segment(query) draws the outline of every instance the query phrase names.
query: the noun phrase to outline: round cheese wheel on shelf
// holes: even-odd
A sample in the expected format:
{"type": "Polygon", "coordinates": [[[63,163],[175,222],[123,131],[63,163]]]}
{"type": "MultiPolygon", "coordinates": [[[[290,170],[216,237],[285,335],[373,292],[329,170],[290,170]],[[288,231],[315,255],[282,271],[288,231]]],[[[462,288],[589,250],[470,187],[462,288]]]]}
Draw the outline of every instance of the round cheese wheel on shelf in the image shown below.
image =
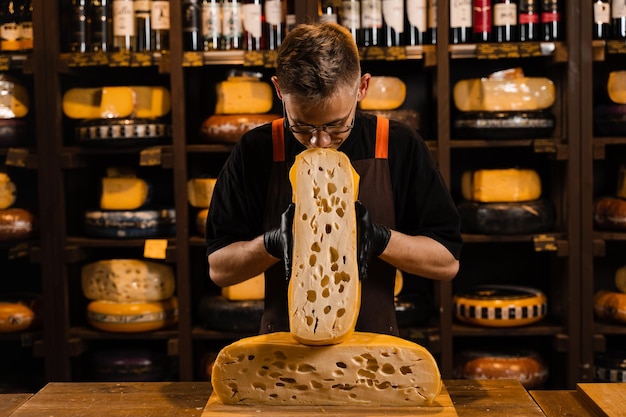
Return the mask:
{"type": "Polygon", "coordinates": [[[531,324],[539,321],[547,315],[547,298],[541,291],[530,287],[507,285],[481,285],[473,287],[466,291],[454,295],[453,302],[453,308],[457,319],[465,323],[489,327],[511,327],[531,324]]]}
{"type": "Polygon", "coordinates": [[[264,308],[264,300],[245,300],[231,301],[220,295],[206,295],[200,299],[198,307],[198,315],[201,323],[204,328],[219,331],[241,333],[258,333],[264,308]]]}
{"type": "Polygon", "coordinates": [[[202,138],[210,143],[216,143],[233,144],[237,142],[244,133],[266,123],[270,123],[275,120],[281,117],[280,115],[267,113],[268,114],[240,114],[222,115],[218,114],[212,115],[203,121],[201,128],[202,138]]]}
{"type": "Polygon", "coordinates": [[[131,333],[152,331],[161,329],[174,324],[178,321],[178,303],[176,297],[172,297],[166,300],[151,302],[120,303],[111,301],[97,300],[90,302],[87,307],[87,319],[90,324],[97,329],[109,332],[131,333]]]}
{"type": "Polygon", "coordinates": [[[504,140],[511,139],[526,139],[550,137],[554,131],[555,125],[555,117],[553,113],[548,110],[543,110],[539,111],[533,111],[463,112],[453,116],[453,134],[459,138],[498,139],[504,140]]]}
{"type": "Polygon", "coordinates": [[[174,208],[164,208],[162,209],[113,210],[87,210],[84,215],[83,227],[84,233],[92,237],[109,238],[130,238],[135,239],[139,238],[162,237],[174,236],[175,232],[175,223],[176,217],[174,208]]]}
{"type": "Polygon", "coordinates": [[[549,370],[545,362],[537,352],[525,349],[515,350],[510,349],[501,351],[479,350],[469,350],[461,352],[455,356],[454,377],[474,380],[491,379],[518,379],[526,389],[534,389],[541,388],[549,376],[549,370]]]}
{"type": "Polygon", "coordinates": [[[0,147],[18,146],[26,144],[29,138],[29,127],[27,121],[22,119],[0,119],[0,147]]]}
{"type": "Polygon", "coordinates": [[[594,202],[593,213],[594,224],[599,228],[610,230],[617,230],[619,231],[626,230],[626,200],[615,197],[601,197],[594,202]]]}
{"type": "Polygon", "coordinates": [[[626,382],[626,351],[622,350],[614,349],[603,352],[597,352],[594,356],[594,362],[595,380],[599,382],[626,382]]]}
{"type": "Polygon", "coordinates": [[[33,294],[2,294],[0,297],[0,333],[6,333],[19,332],[34,328],[39,324],[41,316],[41,298],[33,294]]]}
{"type": "Polygon", "coordinates": [[[554,210],[552,205],[548,200],[541,199],[532,201],[505,203],[484,203],[464,200],[456,204],[461,218],[461,230],[465,233],[493,235],[510,235],[529,234],[549,231],[554,223],[554,210]]]}
{"type": "Polygon", "coordinates": [[[156,119],[124,118],[117,119],[103,119],[87,120],[77,123],[76,130],[76,137],[78,142],[83,145],[114,146],[139,146],[160,144],[165,143],[167,139],[171,137],[171,126],[163,121],[156,119]]]}
{"type": "Polygon", "coordinates": [[[597,317],[607,321],[621,323],[626,323],[626,293],[611,291],[600,290],[595,294],[593,299],[594,311],[597,317]]]}
{"type": "Polygon", "coordinates": [[[9,208],[4,210],[0,210],[0,241],[5,241],[22,240],[31,238],[37,227],[35,216],[28,210],[21,208],[9,208]]]}
{"type": "Polygon", "coordinates": [[[366,96],[358,103],[361,110],[394,110],[398,108],[404,103],[406,96],[406,85],[402,80],[396,77],[386,76],[372,76],[369,85],[366,96]]]}
{"type": "Polygon", "coordinates": [[[109,349],[102,349],[92,352],[88,356],[88,367],[90,376],[94,381],[107,382],[113,382],[117,381],[128,382],[154,382],[172,380],[175,374],[175,361],[168,358],[166,354],[155,349],[137,348],[111,348],[109,349]]]}

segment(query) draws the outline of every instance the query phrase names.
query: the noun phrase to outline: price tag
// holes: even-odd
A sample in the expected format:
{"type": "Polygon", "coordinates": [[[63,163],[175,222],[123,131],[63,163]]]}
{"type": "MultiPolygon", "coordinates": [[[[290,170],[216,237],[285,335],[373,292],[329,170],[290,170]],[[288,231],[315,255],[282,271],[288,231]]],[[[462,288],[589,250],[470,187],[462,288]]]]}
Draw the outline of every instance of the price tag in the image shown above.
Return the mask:
{"type": "Polygon", "coordinates": [[[134,52],[131,57],[131,67],[145,67],[153,65],[152,54],[149,52],[134,52]]]}
{"type": "Polygon", "coordinates": [[[265,68],[275,68],[277,63],[278,51],[274,50],[267,50],[269,51],[265,51],[264,64],[265,68]]]}
{"type": "Polygon", "coordinates": [[[244,66],[257,66],[257,67],[265,65],[265,55],[263,51],[247,51],[244,55],[244,66]]]}
{"type": "Polygon", "coordinates": [[[24,168],[27,166],[27,158],[29,154],[28,150],[24,148],[9,148],[7,152],[6,161],[5,159],[5,164],[9,166],[14,166],[24,168]]]}
{"type": "Polygon", "coordinates": [[[165,259],[167,250],[168,243],[167,239],[149,239],[144,242],[144,257],[152,259],[165,259]]]}
{"type": "Polygon", "coordinates": [[[143,149],[140,153],[140,157],[139,164],[141,166],[156,166],[161,165],[162,161],[162,148],[157,146],[158,147],[152,147],[143,149]]]}
{"type": "Polygon", "coordinates": [[[203,64],[203,56],[202,52],[186,51],[188,52],[184,52],[182,65],[186,67],[195,67],[202,66],[203,64]]]}
{"type": "Polygon", "coordinates": [[[538,235],[533,235],[533,241],[534,247],[536,252],[549,251],[557,251],[558,247],[554,236],[543,234],[538,235]]]}
{"type": "Polygon", "coordinates": [[[128,67],[130,66],[131,56],[129,52],[116,52],[111,54],[110,55],[110,60],[109,65],[112,67],[128,67]]]}
{"type": "Polygon", "coordinates": [[[10,69],[11,61],[11,57],[8,55],[0,55],[0,71],[7,71],[10,69]]]}

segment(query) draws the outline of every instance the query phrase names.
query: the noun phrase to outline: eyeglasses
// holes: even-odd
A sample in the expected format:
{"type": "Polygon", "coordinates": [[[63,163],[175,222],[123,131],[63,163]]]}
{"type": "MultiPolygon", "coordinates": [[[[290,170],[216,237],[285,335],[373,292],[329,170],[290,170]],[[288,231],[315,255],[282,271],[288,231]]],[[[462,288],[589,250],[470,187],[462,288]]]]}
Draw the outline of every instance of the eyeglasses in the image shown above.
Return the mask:
{"type": "MultiPolygon", "coordinates": [[[[288,116],[283,100],[283,109],[284,127],[289,129],[293,134],[308,135],[313,135],[314,132],[319,131],[323,131],[332,136],[344,134],[352,130],[355,124],[355,117],[353,117],[350,125],[336,124],[321,125],[317,126],[306,124],[289,125],[288,116]]],[[[349,115],[356,107],[358,99],[356,99],[354,104],[350,111],[349,115]]]]}

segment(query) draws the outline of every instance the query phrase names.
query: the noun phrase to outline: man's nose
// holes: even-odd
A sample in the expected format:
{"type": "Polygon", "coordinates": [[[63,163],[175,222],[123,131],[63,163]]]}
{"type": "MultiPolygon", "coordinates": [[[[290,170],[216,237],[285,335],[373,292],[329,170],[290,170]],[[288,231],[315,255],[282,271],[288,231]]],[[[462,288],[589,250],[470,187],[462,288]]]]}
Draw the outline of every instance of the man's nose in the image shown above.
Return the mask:
{"type": "Polygon", "coordinates": [[[316,128],[311,134],[310,143],[313,147],[321,148],[325,148],[331,146],[331,137],[324,129],[320,128],[316,128]]]}

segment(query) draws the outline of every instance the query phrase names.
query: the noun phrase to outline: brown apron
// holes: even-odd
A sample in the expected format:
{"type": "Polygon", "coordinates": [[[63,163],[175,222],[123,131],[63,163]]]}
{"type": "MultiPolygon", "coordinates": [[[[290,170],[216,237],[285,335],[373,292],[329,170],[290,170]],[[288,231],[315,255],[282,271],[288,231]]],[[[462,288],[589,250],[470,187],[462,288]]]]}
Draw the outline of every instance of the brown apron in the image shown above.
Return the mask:
{"type": "MultiPolygon", "coordinates": [[[[394,208],[388,160],[388,137],[389,119],[378,117],[377,124],[375,158],[351,162],[360,176],[359,199],[368,210],[373,222],[394,228],[395,224],[394,208]]],[[[368,278],[362,283],[361,308],[355,330],[398,335],[393,292],[395,279],[395,268],[377,258],[371,261],[368,270],[368,278]]],[[[288,178],[289,168],[285,160],[284,132],[283,119],[274,120],[272,127],[273,137],[273,163],[268,192],[264,223],[266,231],[278,226],[281,215],[291,201],[291,185],[288,178]]],[[[280,331],[289,331],[287,283],[282,262],[278,262],[265,272],[265,307],[260,330],[260,334],[280,331]]]]}

